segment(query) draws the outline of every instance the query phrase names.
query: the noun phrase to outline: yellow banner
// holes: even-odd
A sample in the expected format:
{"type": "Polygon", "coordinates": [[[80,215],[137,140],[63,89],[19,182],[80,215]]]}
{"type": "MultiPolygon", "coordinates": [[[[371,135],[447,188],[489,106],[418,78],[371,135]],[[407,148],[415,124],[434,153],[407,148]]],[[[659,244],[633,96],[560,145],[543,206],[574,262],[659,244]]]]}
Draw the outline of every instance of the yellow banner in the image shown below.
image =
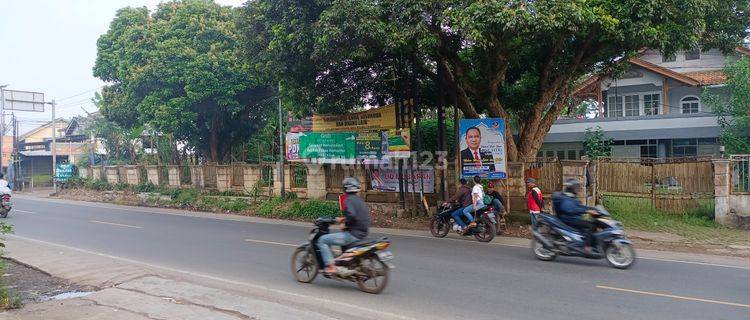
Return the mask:
{"type": "Polygon", "coordinates": [[[368,110],[360,112],[340,115],[313,115],[312,119],[313,125],[312,132],[331,132],[344,131],[353,132],[362,131],[385,130],[394,129],[396,126],[396,107],[394,103],[383,107],[368,110]]]}

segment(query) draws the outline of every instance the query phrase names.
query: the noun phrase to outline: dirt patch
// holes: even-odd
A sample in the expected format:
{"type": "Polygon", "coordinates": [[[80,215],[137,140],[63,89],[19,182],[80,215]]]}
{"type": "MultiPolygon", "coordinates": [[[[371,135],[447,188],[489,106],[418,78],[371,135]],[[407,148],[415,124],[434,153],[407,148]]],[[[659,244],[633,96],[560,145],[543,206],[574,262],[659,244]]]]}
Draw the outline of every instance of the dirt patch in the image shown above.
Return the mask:
{"type": "Polygon", "coordinates": [[[72,292],[92,292],[94,288],[72,284],[65,280],[51,276],[45,273],[8,259],[1,259],[5,266],[5,270],[2,276],[2,280],[11,294],[19,296],[25,304],[41,302],[50,300],[59,295],[64,296],[72,292]]]}

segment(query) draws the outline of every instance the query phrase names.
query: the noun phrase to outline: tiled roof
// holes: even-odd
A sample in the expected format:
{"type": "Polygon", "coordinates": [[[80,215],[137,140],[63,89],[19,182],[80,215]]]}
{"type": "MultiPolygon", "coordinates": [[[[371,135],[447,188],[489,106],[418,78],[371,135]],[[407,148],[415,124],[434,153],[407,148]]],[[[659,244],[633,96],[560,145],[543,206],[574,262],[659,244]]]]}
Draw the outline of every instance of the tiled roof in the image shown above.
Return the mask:
{"type": "Polygon", "coordinates": [[[699,84],[697,80],[687,76],[685,74],[676,72],[664,67],[662,67],[657,65],[638,58],[632,58],[628,61],[632,64],[639,66],[648,70],[664,76],[684,83],[690,85],[695,86],[699,84]]]}
{"type": "Polygon", "coordinates": [[[683,74],[700,82],[701,85],[711,85],[722,84],[726,82],[727,78],[726,74],[721,70],[714,70],[710,71],[687,72],[683,74]]]}

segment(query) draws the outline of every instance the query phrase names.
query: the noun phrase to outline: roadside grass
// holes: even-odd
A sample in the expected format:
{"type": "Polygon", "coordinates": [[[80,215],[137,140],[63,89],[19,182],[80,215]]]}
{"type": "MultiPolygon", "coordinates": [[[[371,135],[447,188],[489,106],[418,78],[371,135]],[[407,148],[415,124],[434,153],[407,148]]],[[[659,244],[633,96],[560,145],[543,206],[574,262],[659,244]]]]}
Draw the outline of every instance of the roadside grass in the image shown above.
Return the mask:
{"type": "Polygon", "coordinates": [[[652,208],[651,204],[649,199],[644,199],[624,197],[616,197],[608,196],[603,199],[603,203],[614,219],[622,222],[626,229],[630,229],[651,232],[664,232],[678,235],[684,238],[686,242],[701,244],[729,245],[734,244],[750,245],[750,233],[746,231],[730,229],[719,224],[712,219],[714,208],[712,201],[701,203],[693,210],[682,214],[661,212],[652,208]]]}
{"type": "MultiPolygon", "coordinates": [[[[21,297],[10,292],[5,284],[4,280],[0,280],[0,310],[14,309],[18,309],[24,306],[21,297]]],[[[0,274],[4,274],[6,266],[4,259],[0,259],[0,274]]]]}
{"type": "MultiPolygon", "coordinates": [[[[0,310],[13,309],[17,309],[23,307],[23,302],[21,298],[17,295],[12,293],[8,290],[7,286],[4,280],[0,278],[0,310]]],[[[8,234],[13,232],[12,225],[0,221],[0,235],[8,234]]],[[[5,274],[5,269],[6,267],[5,260],[0,258],[0,276],[1,275],[5,274]]],[[[5,244],[0,238],[0,247],[4,248],[5,244]]],[[[0,250],[0,257],[2,256],[3,252],[0,250]]]]}

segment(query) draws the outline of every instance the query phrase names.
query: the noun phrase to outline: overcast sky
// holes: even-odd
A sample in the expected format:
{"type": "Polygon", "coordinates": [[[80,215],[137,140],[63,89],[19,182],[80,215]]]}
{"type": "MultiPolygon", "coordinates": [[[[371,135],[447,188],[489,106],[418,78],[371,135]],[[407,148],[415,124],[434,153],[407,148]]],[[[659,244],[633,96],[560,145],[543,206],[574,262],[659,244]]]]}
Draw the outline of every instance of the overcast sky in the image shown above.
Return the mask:
{"type": "MultiPolygon", "coordinates": [[[[97,109],[89,102],[94,92],[104,84],[92,76],[92,70],[96,55],[96,42],[99,36],[105,33],[117,9],[128,6],[136,7],[147,6],[152,11],[161,0],[0,0],[0,85],[9,84],[6,89],[43,92],[46,100],[56,99],[58,106],[55,116],[69,118],[76,115],[85,114],[82,108],[91,113],[97,109]]],[[[52,116],[48,109],[45,113],[15,112],[21,124],[20,133],[28,131],[52,116]]],[[[221,5],[241,6],[246,0],[217,0],[221,5]]]]}

